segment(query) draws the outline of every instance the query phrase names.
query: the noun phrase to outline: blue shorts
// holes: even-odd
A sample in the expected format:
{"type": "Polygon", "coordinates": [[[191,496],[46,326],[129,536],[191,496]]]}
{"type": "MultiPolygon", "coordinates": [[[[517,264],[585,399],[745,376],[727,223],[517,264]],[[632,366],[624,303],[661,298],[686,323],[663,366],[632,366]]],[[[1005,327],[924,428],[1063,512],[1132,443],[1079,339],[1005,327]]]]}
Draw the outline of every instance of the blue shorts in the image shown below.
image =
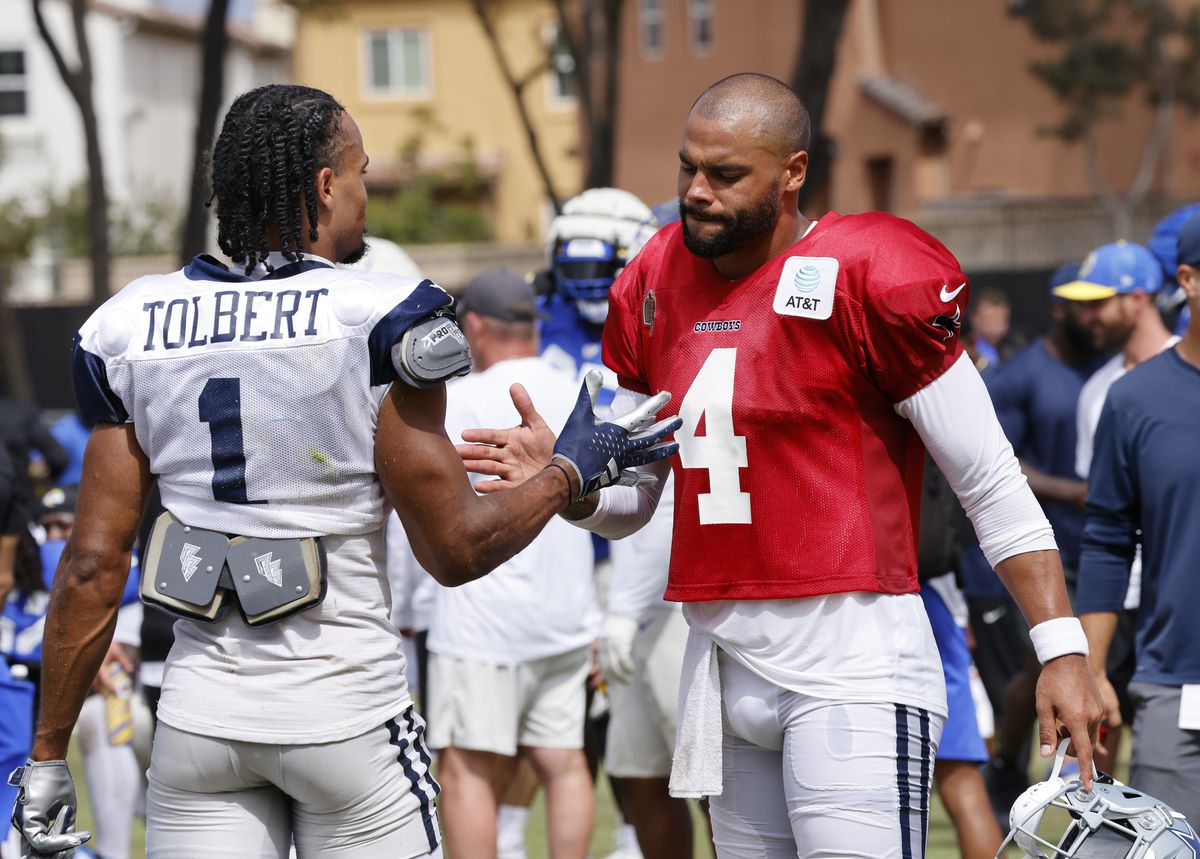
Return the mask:
{"type": "Polygon", "coordinates": [[[972,663],[965,633],[955,622],[943,600],[933,587],[923,586],[920,592],[941,657],[945,678],[948,708],[948,715],[936,755],[937,759],[984,762],[988,759],[986,748],[978,727],[970,686],[969,671],[972,663]]]}
{"type": "Polygon", "coordinates": [[[7,823],[16,799],[17,789],[7,786],[8,775],[15,768],[25,763],[32,746],[34,689],[32,683],[11,679],[4,659],[0,656],[0,724],[4,725],[4,730],[0,732],[0,833],[7,833],[7,823]]]}

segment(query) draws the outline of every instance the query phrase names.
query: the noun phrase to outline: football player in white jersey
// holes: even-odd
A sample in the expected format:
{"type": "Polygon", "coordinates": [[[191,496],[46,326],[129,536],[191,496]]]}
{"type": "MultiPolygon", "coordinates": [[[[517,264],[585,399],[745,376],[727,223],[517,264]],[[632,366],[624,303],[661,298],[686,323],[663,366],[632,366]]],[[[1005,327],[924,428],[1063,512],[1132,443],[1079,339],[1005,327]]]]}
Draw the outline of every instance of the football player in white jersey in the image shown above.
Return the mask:
{"type": "Polygon", "coordinates": [[[446,586],[478,578],[525,546],[567,504],[670,450],[655,444],[674,424],[633,432],[650,421],[650,409],[602,423],[592,414],[594,387],[584,387],[553,466],[517,490],[477,497],[444,430],[445,380],[470,368],[465,342],[450,313],[451,297],[430,282],[334,268],[364,254],[367,155],[356,122],[331,95],[306,87],[274,85],[243,93],[230,108],[213,152],[213,183],[220,246],[238,269],[201,255],[180,272],[138,279],[103,305],[82,327],[73,354],[76,394],[83,417],[97,422],[86,453],[75,528],[57,573],[46,625],[41,719],[29,762],[9,777],[19,791],[14,817],[26,855],[69,857],[88,834],[74,831],[75,791],[64,758],[72,725],[109,642],[142,508],[156,479],[165,508],[143,558],[142,597],[182,614],[165,674],[149,780],[147,849],[149,857],[219,856],[284,858],[293,840],[299,856],[410,857],[441,853],[429,759],[404,677],[399,635],[389,620],[389,592],[383,569],[383,527],[389,503],[397,509],[419,562],[446,586]]]}

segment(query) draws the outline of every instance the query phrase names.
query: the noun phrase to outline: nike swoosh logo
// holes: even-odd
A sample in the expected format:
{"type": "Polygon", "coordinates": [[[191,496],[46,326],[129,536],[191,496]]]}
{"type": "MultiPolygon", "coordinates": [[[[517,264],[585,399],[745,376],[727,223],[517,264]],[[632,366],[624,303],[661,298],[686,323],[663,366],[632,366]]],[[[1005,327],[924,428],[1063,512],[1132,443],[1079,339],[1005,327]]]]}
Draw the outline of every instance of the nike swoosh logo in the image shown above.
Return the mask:
{"type": "Polygon", "coordinates": [[[987,625],[992,625],[1003,617],[1006,613],[1006,607],[999,607],[997,608],[983,612],[980,619],[987,625]]]}
{"type": "Polygon", "coordinates": [[[964,282],[952,291],[948,291],[947,285],[943,285],[940,291],[940,299],[944,302],[952,302],[965,287],[966,283],[964,282]]]}

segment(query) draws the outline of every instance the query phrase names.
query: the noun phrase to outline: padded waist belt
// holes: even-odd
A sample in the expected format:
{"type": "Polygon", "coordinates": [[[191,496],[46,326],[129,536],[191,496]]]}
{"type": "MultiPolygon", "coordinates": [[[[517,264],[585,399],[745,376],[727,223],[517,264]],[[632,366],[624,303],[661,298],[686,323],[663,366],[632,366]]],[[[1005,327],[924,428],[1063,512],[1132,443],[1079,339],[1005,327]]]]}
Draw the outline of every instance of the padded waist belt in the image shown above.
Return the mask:
{"type": "Polygon", "coordinates": [[[274,623],[322,602],[326,592],[327,561],[322,538],[263,539],[229,535],[184,525],[166,511],[155,522],[141,569],[140,594],[142,601],[159,606],[177,615],[210,623],[225,615],[230,601],[235,603],[248,626],[256,627],[274,623]]]}

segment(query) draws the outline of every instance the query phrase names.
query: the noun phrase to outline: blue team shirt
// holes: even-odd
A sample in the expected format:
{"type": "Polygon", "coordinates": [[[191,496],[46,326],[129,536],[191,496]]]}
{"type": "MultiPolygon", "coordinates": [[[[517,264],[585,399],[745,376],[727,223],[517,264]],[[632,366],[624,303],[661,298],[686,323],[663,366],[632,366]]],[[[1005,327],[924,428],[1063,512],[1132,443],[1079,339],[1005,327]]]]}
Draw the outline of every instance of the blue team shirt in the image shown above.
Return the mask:
{"type": "Polygon", "coordinates": [[[1122,610],[1131,564],[1141,531],[1142,559],[1141,601],[1137,612],[1135,681],[1175,686],[1200,683],[1200,630],[1193,615],[1200,603],[1200,578],[1196,569],[1200,549],[1200,372],[1170,349],[1138,366],[1112,385],[1105,402],[1096,433],[1082,546],[1076,614],[1122,610]]]}
{"type": "MultiPolygon", "coordinates": [[[[1076,480],[1077,412],[1078,401],[1084,383],[1103,362],[1101,357],[1080,365],[1069,365],[1048,352],[1044,340],[1039,340],[1014,356],[990,378],[988,386],[1000,423],[1017,456],[1038,469],[1052,476],[1076,480]]],[[[1078,507],[1060,502],[1042,502],[1042,506],[1052,526],[1064,567],[1078,567],[1080,542],[1085,513],[1078,507]]]]}
{"type": "Polygon", "coordinates": [[[69,413],[58,420],[50,428],[50,432],[69,455],[68,465],[58,479],[55,485],[62,486],[77,485],[81,482],[83,457],[90,434],[90,428],[74,413],[69,413]]]}
{"type": "MultiPolygon", "coordinates": [[[[49,601],[49,593],[58,564],[65,547],[65,541],[56,540],[44,542],[40,548],[43,572],[44,589],[24,594],[15,591],[11,592],[0,616],[0,656],[22,662],[34,664],[40,663],[45,616],[49,601]]],[[[137,558],[134,556],[120,606],[131,604],[139,599],[139,578],[137,558]]]]}
{"type": "MultiPolygon", "coordinates": [[[[1077,480],[1075,469],[1077,431],[1076,415],[1079,396],[1084,383],[1103,362],[1102,356],[1081,365],[1070,365],[1053,356],[1040,339],[1012,357],[1008,362],[985,373],[984,377],[1001,425],[1017,456],[1047,474],[1077,480]]],[[[1077,568],[1084,513],[1080,508],[1058,502],[1040,502],[1052,526],[1064,566],[1077,568]]],[[[971,597],[998,597],[1005,593],[1003,586],[975,544],[964,553],[960,571],[964,582],[964,591],[971,597]]]]}
{"type": "MultiPolygon", "coordinates": [[[[599,369],[605,375],[605,384],[600,393],[598,405],[605,408],[610,406],[616,391],[617,381],[615,375],[604,367],[601,355],[602,326],[593,325],[580,315],[573,300],[555,292],[539,298],[538,311],[544,315],[540,328],[541,354],[555,368],[575,377],[581,384],[584,375],[591,369],[599,369]]],[[[609,553],[607,540],[593,534],[596,560],[606,559],[609,553]]]]}

